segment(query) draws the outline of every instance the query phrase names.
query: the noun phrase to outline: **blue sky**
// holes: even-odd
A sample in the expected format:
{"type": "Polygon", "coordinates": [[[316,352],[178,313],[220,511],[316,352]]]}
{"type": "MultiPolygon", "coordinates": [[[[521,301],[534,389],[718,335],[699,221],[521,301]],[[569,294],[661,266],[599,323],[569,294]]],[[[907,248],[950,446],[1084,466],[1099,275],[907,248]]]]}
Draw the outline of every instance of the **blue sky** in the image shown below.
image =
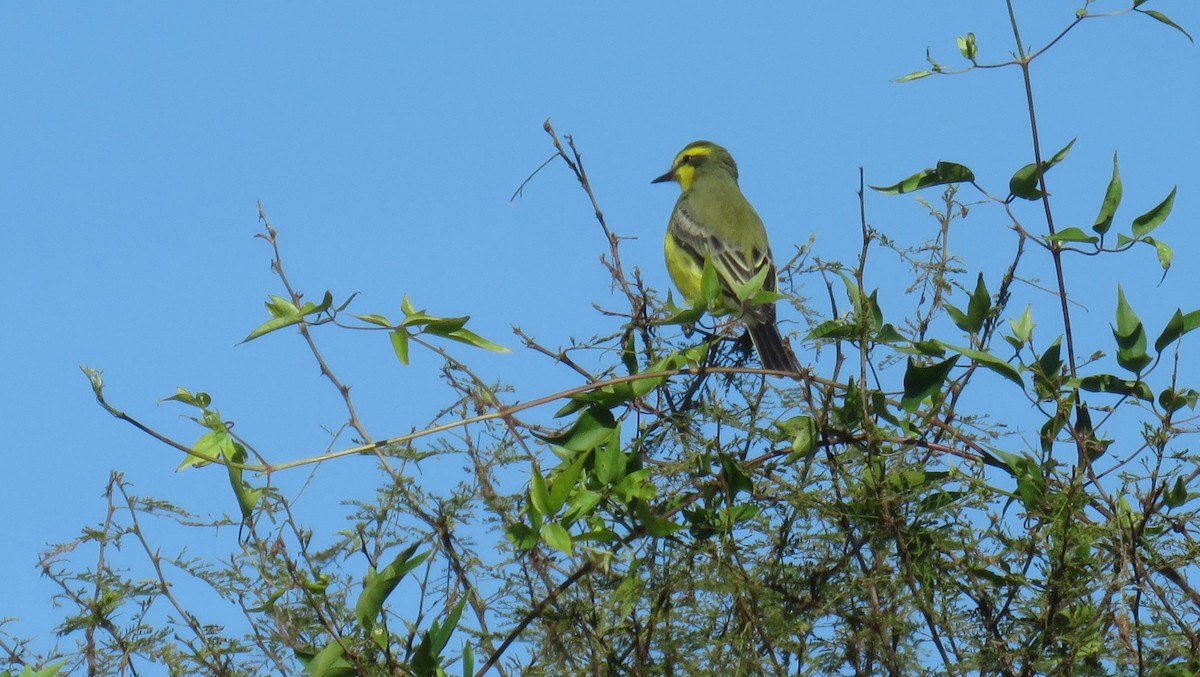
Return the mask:
{"type": "MultiPolygon", "coordinates": [[[[942,158],[967,164],[997,193],[1031,156],[1019,75],[1013,68],[897,85],[890,80],[924,67],[925,48],[950,68],[962,65],[953,38],[974,30],[983,62],[1003,61],[1013,49],[1003,2],[773,3],[733,9],[729,3],[424,3],[247,3],[5,4],[0,11],[0,130],[0,279],[9,299],[0,405],[9,424],[3,504],[0,615],[20,617],[5,630],[47,643],[60,615],[46,605],[54,587],[34,569],[39,551],[103,517],[102,491],[110,469],[121,469],[139,493],[163,497],[204,515],[234,510],[220,472],[173,473],[179,457],[96,407],[79,364],[104,369],[112,403],[185,440],[198,434],[176,405],[156,403],[180,386],[211,392],[226,418],[278,460],[320,453],[340,418],[339,402],[296,337],[283,333],[237,346],[266,316],[261,301],[280,291],[256,222],[258,200],[280,231],[288,273],[311,299],[361,292],[354,309],[397,316],[402,293],[438,315],[470,314],[476,331],[515,348],[514,324],[553,347],[609,329],[590,307],[611,300],[606,274],[596,259],[606,249],[585,198],[561,164],[551,164],[510,204],[509,195],[552,151],[541,122],[575,136],[612,229],[629,237],[622,254],[653,286],[667,287],[659,240],[676,191],[648,184],[689,140],[708,138],[728,146],[740,163],[743,187],[768,225],[777,257],[816,233],[815,253],[823,259],[851,261],[858,247],[857,170],[864,166],[869,184],[890,184],[942,158]]],[[[1176,249],[1175,268],[1160,286],[1150,248],[1117,258],[1070,260],[1067,272],[1085,295],[1082,324],[1105,348],[1117,278],[1151,327],[1160,327],[1175,307],[1199,308],[1197,80],[1200,52],[1181,35],[1142,15],[1086,22],[1034,67],[1041,128],[1049,152],[1078,137],[1072,156],[1051,174],[1060,225],[1090,226],[1119,150],[1126,197],[1117,222],[1125,224],[1179,186],[1175,212],[1159,235],[1176,249]]],[[[427,420],[440,406],[435,359],[400,368],[383,337],[326,335],[325,346],[376,436],[395,435],[427,420]]],[[[981,208],[960,225],[959,250],[969,265],[997,276],[1012,237],[998,208],[981,208]]],[[[538,357],[477,355],[461,349],[487,376],[517,383],[517,399],[529,399],[575,383],[538,357]]],[[[911,197],[869,196],[869,219],[894,238],[914,245],[932,232],[932,223],[911,197]]],[[[1016,3],[1027,44],[1042,45],[1069,21],[1080,3],[1026,0],[1016,3]]],[[[371,464],[355,459],[324,466],[309,494],[313,505],[335,505],[348,481],[372,487],[371,464]]],[[[1192,2],[1149,2],[1197,35],[1200,12],[1192,2]]],[[[885,298],[902,301],[892,260],[877,252],[885,298]]],[[[1027,287],[1013,308],[1047,299],[1027,287]]]]}

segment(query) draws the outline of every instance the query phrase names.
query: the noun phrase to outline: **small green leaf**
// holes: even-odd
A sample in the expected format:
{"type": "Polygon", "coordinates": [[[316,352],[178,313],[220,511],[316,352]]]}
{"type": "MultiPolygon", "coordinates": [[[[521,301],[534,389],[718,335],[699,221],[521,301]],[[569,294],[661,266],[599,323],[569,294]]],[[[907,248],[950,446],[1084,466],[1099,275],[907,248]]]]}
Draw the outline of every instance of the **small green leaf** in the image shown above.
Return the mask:
{"type": "Polygon", "coordinates": [[[975,177],[972,171],[964,165],[950,162],[938,161],[936,168],[926,168],[893,185],[884,187],[871,186],[872,189],[885,194],[893,195],[911,192],[932,186],[963,182],[973,182],[975,177]]]}
{"type": "Polygon", "coordinates": [[[1161,353],[1169,345],[1180,338],[1187,330],[1184,323],[1184,317],[1181,311],[1177,309],[1168,322],[1156,340],[1155,345],[1155,353],[1161,353]]]}
{"type": "Polygon", "coordinates": [[[966,36],[959,36],[956,40],[959,49],[964,58],[970,61],[975,62],[977,55],[977,48],[975,36],[973,32],[969,32],[966,36]]]}
{"type": "Polygon", "coordinates": [[[555,514],[549,508],[550,502],[549,493],[547,487],[547,483],[541,472],[540,468],[536,461],[533,461],[531,467],[530,505],[535,510],[538,515],[545,517],[551,517],[555,514]]]}
{"type": "Polygon", "coordinates": [[[663,518],[653,513],[648,503],[644,500],[637,500],[635,504],[635,512],[641,525],[650,536],[663,537],[668,536],[682,527],[668,519],[663,518]]]}
{"type": "Polygon", "coordinates": [[[1152,231],[1164,222],[1172,210],[1177,188],[1173,188],[1167,197],[1152,209],[1144,214],[1134,219],[1132,223],[1132,232],[1135,238],[1141,237],[1152,231]]]}
{"type": "Polygon", "coordinates": [[[604,443],[611,437],[617,429],[617,423],[611,412],[607,408],[592,406],[581,413],[569,430],[561,434],[550,436],[538,436],[543,440],[556,444],[576,452],[583,452],[588,451],[604,443]]]}
{"type": "Polygon", "coordinates": [[[405,365],[409,365],[409,336],[406,330],[401,327],[389,332],[389,337],[396,355],[401,364],[405,365]]]}
{"type": "Polygon", "coordinates": [[[1035,325],[1032,319],[1032,306],[1028,305],[1019,320],[1009,320],[1010,326],[1014,333],[1014,338],[1016,338],[1021,345],[1025,344],[1030,338],[1035,325]]]}
{"type": "Polygon", "coordinates": [[[1042,162],[1040,171],[1035,163],[1027,164],[1017,171],[1010,180],[1010,194],[1014,196],[1029,200],[1036,200],[1042,197],[1040,186],[1041,177],[1054,166],[1067,157],[1076,139],[1072,139],[1069,143],[1052,156],[1050,160],[1042,162]]]}
{"type": "Polygon", "coordinates": [[[979,273],[977,279],[977,285],[970,298],[966,318],[968,326],[962,328],[970,333],[976,333],[981,329],[991,309],[991,296],[984,282],[983,274],[979,273]]]}
{"type": "Polygon", "coordinates": [[[811,456],[818,446],[819,440],[819,430],[815,419],[810,416],[794,416],[779,426],[792,437],[792,451],[787,457],[785,462],[790,463],[798,459],[811,456]]]}
{"type": "Polygon", "coordinates": [[[444,337],[496,353],[507,353],[512,351],[508,348],[484,338],[465,328],[460,328],[440,335],[444,337]]]}
{"type": "Polygon", "coordinates": [[[1171,247],[1164,242],[1155,238],[1150,237],[1146,237],[1144,241],[1152,244],[1155,248],[1157,257],[1161,266],[1164,271],[1164,276],[1169,269],[1173,260],[1173,251],[1171,247]]]}
{"type": "Polygon", "coordinates": [[[638,373],[639,368],[638,355],[636,347],[636,333],[631,329],[627,329],[622,341],[622,347],[621,358],[628,374],[633,375],[638,373]]]}
{"type": "Polygon", "coordinates": [[[1169,388],[1164,390],[1159,394],[1158,401],[1159,405],[1169,414],[1173,414],[1185,406],[1194,411],[1198,401],[1200,401],[1200,392],[1190,388],[1180,390],[1169,388]]]}
{"type": "Polygon", "coordinates": [[[1138,380],[1127,380],[1108,374],[1099,374],[1084,377],[1078,380],[1078,387],[1087,391],[1132,396],[1144,401],[1150,402],[1154,401],[1154,396],[1147,384],[1138,380]]]}
{"type": "Polygon", "coordinates": [[[356,603],[355,614],[360,626],[369,633],[374,628],[376,620],[380,615],[384,603],[403,577],[422,563],[430,555],[428,551],[413,557],[420,544],[415,543],[403,550],[387,566],[377,571],[372,568],[366,573],[363,590],[356,603]]]}
{"type": "Polygon", "coordinates": [[[1092,228],[1096,232],[1103,235],[1110,229],[1117,209],[1121,201],[1123,193],[1123,186],[1118,167],[1118,156],[1114,151],[1113,162],[1113,173],[1105,193],[1099,213],[1092,228]]]}
{"type": "Polygon", "coordinates": [[[1116,321],[1116,326],[1112,331],[1118,347],[1116,358],[1119,365],[1132,372],[1139,373],[1153,359],[1146,353],[1147,339],[1142,322],[1127,301],[1122,288],[1118,284],[1118,297],[1116,321]]]}
{"type": "Polygon", "coordinates": [[[320,304],[314,304],[308,301],[298,310],[302,316],[315,315],[325,312],[333,305],[333,297],[330,291],[326,291],[320,304]]]}
{"type": "Polygon", "coordinates": [[[1095,244],[1099,242],[1100,238],[1093,235],[1089,235],[1079,227],[1071,226],[1045,238],[1049,242],[1082,242],[1091,244],[1095,244]]]}
{"type": "Polygon", "coordinates": [[[904,379],[904,395],[902,399],[901,406],[910,413],[914,412],[923,400],[939,391],[943,383],[960,356],[956,355],[942,362],[925,366],[919,365],[910,357],[904,379]]]}
{"type": "Polygon", "coordinates": [[[911,72],[893,81],[899,83],[908,82],[927,77],[933,74],[933,71],[929,70],[922,70],[911,72]]]}
{"type": "Polygon", "coordinates": [[[387,328],[391,328],[392,326],[390,322],[385,316],[377,314],[367,314],[363,315],[351,315],[355,318],[373,325],[387,328]]]}
{"type": "Polygon", "coordinates": [[[557,514],[574,488],[583,466],[589,455],[581,452],[570,465],[555,474],[548,488],[548,496],[547,515],[557,514]]]}
{"type": "Polygon", "coordinates": [[[764,266],[761,270],[745,283],[739,286],[735,291],[735,295],[739,301],[744,302],[756,295],[762,290],[768,275],[773,272],[771,266],[764,266]]]}
{"type": "Polygon", "coordinates": [[[1177,476],[1173,488],[1163,493],[1164,504],[1169,508],[1176,508],[1186,503],[1189,497],[1189,493],[1185,484],[1182,476],[1177,476]]]}
{"type": "Polygon", "coordinates": [[[573,542],[570,533],[560,524],[556,522],[548,522],[542,526],[540,531],[542,539],[550,546],[570,556],[573,555],[573,542]]]}
{"type": "MultiPolygon", "coordinates": [[[[1177,30],[1187,37],[1190,42],[1194,42],[1193,38],[1187,31],[1160,12],[1155,10],[1137,10],[1177,30]]],[[[1141,2],[1135,2],[1136,7],[1146,0],[1141,0],[1141,2]]]]}
{"type": "Polygon", "coordinates": [[[1023,381],[1017,369],[1005,361],[988,352],[961,346],[946,344],[946,347],[957,352],[984,367],[1023,387],[1023,381]]]}
{"type": "Polygon", "coordinates": [[[469,642],[465,644],[462,655],[462,659],[463,663],[462,668],[462,677],[472,677],[474,674],[474,667],[475,663],[473,649],[473,645],[469,642]]]}
{"type": "Polygon", "coordinates": [[[597,447],[594,459],[594,472],[597,480],[606,485],[619,481],[623,477],[627,463],[626,455],[621,448],[620,441],[617,436],[612,436],[605,445],[597,447]]]}
{"type": "Polygon", "coordinates": [[[251,331],[241,342],[244,343],[276,330],[299,323],[303,320],[300,310],[289,300],[271,294],[268,302],[264,304],[272,318],[251,331]]]}
{"type": "Polygon", "coordinates": [[[314,677],[347,677],[358,674],[353,665],[343,657],[345,649],[341,643],[347,640],[335,638],[330,641],[321,651],[305,660],[297,651],[297,654],[304,666],[305,674],[314,677]]]}
{"type": "Polygon", "coordinates": [[[198,392],[194,394],[182,387],[178,387],[176,394],[162,399],[159,402],[176,401],[184,403],[200,409],[205,409],[209,407],[211,403],[211,398],[206,392],[198,392]]]}

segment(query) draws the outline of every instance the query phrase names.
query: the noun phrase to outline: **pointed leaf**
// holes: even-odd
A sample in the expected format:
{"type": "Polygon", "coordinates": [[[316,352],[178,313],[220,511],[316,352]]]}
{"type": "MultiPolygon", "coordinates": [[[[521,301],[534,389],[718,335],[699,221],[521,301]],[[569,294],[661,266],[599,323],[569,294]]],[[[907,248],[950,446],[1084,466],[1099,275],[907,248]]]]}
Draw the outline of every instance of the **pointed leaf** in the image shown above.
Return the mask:
{"type": "Polygon", "coordinates": [[[895,80],[896,83],[903,83],[927,77],[933,74],[933,71],[929,70],[921,70],[917,71],[911,72],[895,80]]]}
{"type": "Polygon", "coordinates": [[[872,189],[885,194],[895,195],[911,192],[932,186],[963,182],[973,182],[975,177],[972,171],[964,165],[950,162],[938,161],[936,168],[926,168],[893,185],[884,187],[871,186],[872,189]]]}
{"type": "Polygon", "coordinates": [[[1121,201],[1123,193],[1123,186],[1118,167],[1118,155],[1114,152],[1113,161],[1113,173],[1105,193],[1099,213],[1092,228],[1096,232],[1103,235],[1110,229],[1117,209],[1121,201]]]}
{"type": "Polygon", "coordinates": [[[405,365],[409,365],[409,335],[405,329],[401,327],[389,332],[389,337],[396,355],[401,364],[405,365]]]}
{"type": "Polygon", "coordinates": [[[1144,214],[1134,219],[1132,226],[1132,232],[1135,238],[1146,235],[1164,222],[1172,210],[1177,188],[1173,188],[1167,197],[1152,209],[1144,214]]]}
{"type": "Polygon", "coordinates": [[[542,526],[540,531],[542,539],[549,545],[569,556],[573,554],[573,542],[570,533],[560,524],[556,522],[548,522],[542,526]]]}
{"type": "Polygon", "coordinates": [[[919,365],[910,357],[904,379],[904,394],[901,405],[904,409],[910,413],[914,412],[923,400],[939,391],[946,378],[960,357],[956,355],[942,362],[926,366],[919,365]]]}
{"type": "Polygon", "coordinates": [[[429,551],[413,556],[420,544],[414,543],[401,552],[385,567],[377,571],[370,569],[365,578],[363,590],[360,594],[356,604],[355,615],[359,623],[368,633],[372,630],[386,600],[404,576],[421,564],[430,555],[429,551]]]}
{"type": "Polygon", "coordinates": [[[355,318],[374,325],[387,328],[391,328],[392,326],[390,322],[385,316],[377,314],[367,314],[363,315],[351,315],[355,318]]]}
{"type": "MultiPolygon", "coordinates": [[[[1190,42],[1194,42],[1192,36],[1183,28],[1171,20],[1164,14],[1155,10],[1137,10],[1177,30],[1187,37],[1190,42]]],[[[1135,7],[1139,4],[1142,2],[1138,2],[1135,7]]]]}
{"type": "Polygon", "coordinates": [[[1100,238],[1093,235],[1089,235],[1079,227],[1072,226],[1062,230],[1052,235],[1048,235],[1045,239],[1049,242],[1082,242],[1092,244],[1098,243],[1100,238]]]}

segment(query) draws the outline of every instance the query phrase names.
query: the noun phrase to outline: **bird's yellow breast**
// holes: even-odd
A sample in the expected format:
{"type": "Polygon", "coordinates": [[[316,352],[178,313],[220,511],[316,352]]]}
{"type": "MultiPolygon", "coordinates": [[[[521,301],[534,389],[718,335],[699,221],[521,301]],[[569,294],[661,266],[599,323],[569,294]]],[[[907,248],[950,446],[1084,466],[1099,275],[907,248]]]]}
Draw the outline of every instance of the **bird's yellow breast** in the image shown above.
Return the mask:
{"type": "Polygon", "coordinates": [[[679,247],[673,234],[668,230],[665,240],[665,253],[666,263],[669,274],[676,286],[687,302],[691,303],[701,296],[700,288],[703,275],[703,267],[690,255],[679,247]]]}

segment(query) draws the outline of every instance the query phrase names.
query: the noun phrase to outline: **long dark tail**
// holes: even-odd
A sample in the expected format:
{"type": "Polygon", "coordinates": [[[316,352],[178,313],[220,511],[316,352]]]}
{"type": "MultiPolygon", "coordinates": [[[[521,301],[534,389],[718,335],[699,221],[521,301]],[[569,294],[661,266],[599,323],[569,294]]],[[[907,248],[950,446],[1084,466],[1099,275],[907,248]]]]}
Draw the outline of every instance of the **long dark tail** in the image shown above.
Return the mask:
{"type": "Polygon", "coordinates": [[[801,369],[796,358],[789,345],[780,333],[774,322],[752,323],[747,329],[764,369],[783,371],[799,374],[801,369]]]}

